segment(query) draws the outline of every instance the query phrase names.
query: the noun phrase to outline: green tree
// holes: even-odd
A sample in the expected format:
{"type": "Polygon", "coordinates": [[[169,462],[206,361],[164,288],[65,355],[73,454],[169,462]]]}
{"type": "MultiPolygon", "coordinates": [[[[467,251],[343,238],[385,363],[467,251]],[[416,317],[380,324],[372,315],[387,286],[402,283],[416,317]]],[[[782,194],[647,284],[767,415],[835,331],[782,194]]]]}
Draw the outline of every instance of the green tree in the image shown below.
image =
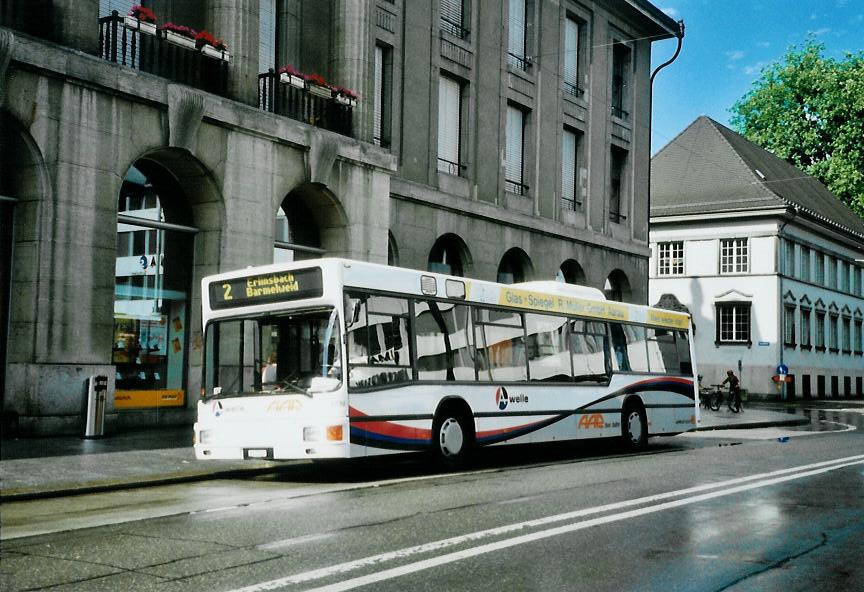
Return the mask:
{"type": "Polygon", "coordinates": [[[742,135],[818,179],[832,192],[864,219],[864,52],[847,53],[842,61],[826,57],[824,45],[809,37],[802,47],[792,46],[781,60],[763,69],[759,78],[748,93],[732,107],[731,125],[742,135]]]}

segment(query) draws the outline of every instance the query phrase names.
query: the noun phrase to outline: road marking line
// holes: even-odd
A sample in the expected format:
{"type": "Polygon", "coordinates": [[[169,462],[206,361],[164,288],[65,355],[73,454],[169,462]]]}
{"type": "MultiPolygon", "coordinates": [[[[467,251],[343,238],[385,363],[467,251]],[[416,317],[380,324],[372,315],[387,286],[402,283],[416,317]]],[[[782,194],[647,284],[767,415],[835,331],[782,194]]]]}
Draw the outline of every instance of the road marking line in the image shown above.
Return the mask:
{"type": "Polygon", "coordinates": [[[290,546],[326,539],[335,536],[335,534],[331,532],[324,532],[326,533],[321,533],[297,537],[282,540],[256,546],[257,549],[262,550],[274,550],[290,546]]]}
{"type": "Polygon", "coordinates": [[[307,592],[341,592],[424,570],[499,550],[585,529],[592,527],[680,507],[712,499],[824,473],[853,465],[864,464],[862,460],[780,477],[712,492],[616,514],[596,518],[511,538],[401,566],[306,591],[307,592]]]}
{"type": "Polygon", "coordinates": [[[259,592],[324,578],[397,559],[402,559],[410,556],[437,550],[498,535],[507,534],[515,531],[583,517],[591,515],[664,500],[700,492],[803,471],[818,469],[852,461],[864,461],[864,455],[847,457],[723,481],[704,484],[684,489],[633,499],[512,524],[476,532],[371,556],[352,561],[255,584],[231,591],[232,592],[259,592]]]}

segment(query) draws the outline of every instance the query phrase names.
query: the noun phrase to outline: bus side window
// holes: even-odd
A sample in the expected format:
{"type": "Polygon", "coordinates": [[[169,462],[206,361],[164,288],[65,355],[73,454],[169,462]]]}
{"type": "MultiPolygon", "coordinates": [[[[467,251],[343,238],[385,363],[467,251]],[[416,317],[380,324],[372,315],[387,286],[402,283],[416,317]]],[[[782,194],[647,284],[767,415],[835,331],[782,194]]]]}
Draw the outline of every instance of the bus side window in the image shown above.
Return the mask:
{"type": "Polygon", "coordinates": [[[686,331],[675,331],[676,342],[679,365],[678,372],[683,375],[692,375],[693,373],[689,342],[689,333],[686,331]]]}
{"type": "Polygon", "coordinates": [[[568,320],[563,317],[527,313],[525,317],[527,340],[527,347],[530,381],[564,382],[572,380],[571,357],[569,351],[567,335],[568,331],[568,320]]]}
{"type": "Polygon", "coordinates": [[[578,319],[571,321],[571,352],[573,364],[573,373],[575,382],[600,382],[608,380],[609,376],[608,352],[606,330],[605,324],[598,322],[584,321],[578,319]]]}
{"type": "Polygon", "coordinates": [[[415,301],[414,309],[415,321],[417,368],[419,380],[452,381],[475,381],[473,332],[470,323],[470,308],[466,305],[447,302],[427,301],[415,301]]]}
{"type": "Polygon", "coordinates": [[[614,370],[627,372],[631,370],[627,350],[627,342],[622,325],[615,323],[610,323],[609,328],[610,328],[613,353],[612,360],[614,370]]]}
{"type": "Polygon", "coordinates": [[[656,373],[677,373],[679,368],[678,350],[676,344],[675,334],[672,330],[659,328],[649,328],[647,330],[647,340],[650,371],[656,373]]]}
{"type": "Polygon", "coordinates": [[[411,339],[409,332],[408,309],[408,301],[405,299],[371,295],[351,294],[350,298],[359,300],[359,311],[354,316],[358,319],[348,327],[349,386],[359,388],[382,386],[387,384],[405,382],[412,378],[410,349],[411,339]]]}
{"type": "Polygon", "coordinates": [[[518,312],[479,308],[475,308],[475,342],[477,350],[477,360],[478,380],[484,381],[511,382],[527,380],[527,361],[522,314],[518,312]]]}

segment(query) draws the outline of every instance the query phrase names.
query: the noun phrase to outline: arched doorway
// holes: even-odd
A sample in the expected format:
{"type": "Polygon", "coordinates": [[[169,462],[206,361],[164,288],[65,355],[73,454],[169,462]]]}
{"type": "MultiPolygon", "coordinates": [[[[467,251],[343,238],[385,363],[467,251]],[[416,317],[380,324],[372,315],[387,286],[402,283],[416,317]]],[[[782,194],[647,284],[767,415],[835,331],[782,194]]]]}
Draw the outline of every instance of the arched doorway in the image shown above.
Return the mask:
{"type": "Polygon", "coordinates": [[[274,262],[286,262],[303,260],[327,256],[344,256],[348,251],[349,241],[347,219],[338,198],[325,186],[319,183],[306,183],[293,190],[285,196],[276,215],[274,233],[274,262]]]}
{"type": "Polygon", "coordinates": [[[115,408],[183,407],[185,403],[186,372],[191,328],[190,291],[193,274],[194,229],[188,199],[170,171],[154,160],[143,158],[135,162],[124,178],[118,198],[117,246],[115,270],[114,321],[112,361],[116,369],[115,408]]]}
{"type": "Polygon", "coordinates": [[[447,233],[438,238],[430,251],[427,262],[427,270],[434,272],[464,277],[471,264],[470,254],[463,240],[457,234],[447,233]]]}
{"type": "Polygon", "coordinates": [[[290,200],[286,199],[277,213],[274,234],[274,262],[288,262],[314,258],[322,256],[325,252],[321,247],[321,241],[316,222],[309,208],[300,200],[290,200]]]}
{"type": "Polygon", "coordinates": [[[518,283],[526,281],[533,277],[533,266],[527,254],[521,248],[515,247],[507,251],[502,258],[499,264],[497,272],[497,282],[507,284],[518,283]]]}
{"type": "Polygon", "coordinates": [[[33,361],[38,335],[36,331],[21,331],[16,339],[10,340],[10,328],[14,322],[34,323],[37,316],[35,307],[16,306],[18,316],[11,310],[11,296],[31,302],[39,301],[37,279],[39,271],[38,248],[34,249],[34,235],[38,236],[43,200],[50,198],[51,185],[41,152],[25,126],[21,125],[15,117],[0,108],[0,416],[8,412],[19,413],[22,409],[10,409],[4,404],[7,369],[10,363],[33,361]]]}
{"type": "Polygon", "coordinates": [[[608,301],[609,300],[623,302],[630,302],[632,297],[632,292],[629,281],[625,273],[619,269],[615,269],[607,278],[604,285],[604,293],[608,301]]]}
{"type": "Polygon", "coordinates": [[[568,259],[562,263],[556,275],[556,281],[564,283],[580,285],[585,285],[586,281],[586,277],[583,269],[579,263],[573,259],[568,259]]]}

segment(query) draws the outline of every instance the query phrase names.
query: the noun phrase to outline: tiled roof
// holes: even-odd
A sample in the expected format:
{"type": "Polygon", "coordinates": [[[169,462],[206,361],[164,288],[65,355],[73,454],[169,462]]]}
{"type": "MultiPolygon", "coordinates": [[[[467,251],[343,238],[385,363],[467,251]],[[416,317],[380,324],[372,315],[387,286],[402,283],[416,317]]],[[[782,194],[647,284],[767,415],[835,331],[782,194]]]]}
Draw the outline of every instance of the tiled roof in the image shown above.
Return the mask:
{"type": "Polygon", "coordinates": [[[864,221],[853,212],[817,180],[726,127],[702,115],[652,158],[651,183],[651,217],[713,213],[754,211],[772,208],[796,207],[800,213],[864,237],[864,221]]]}

